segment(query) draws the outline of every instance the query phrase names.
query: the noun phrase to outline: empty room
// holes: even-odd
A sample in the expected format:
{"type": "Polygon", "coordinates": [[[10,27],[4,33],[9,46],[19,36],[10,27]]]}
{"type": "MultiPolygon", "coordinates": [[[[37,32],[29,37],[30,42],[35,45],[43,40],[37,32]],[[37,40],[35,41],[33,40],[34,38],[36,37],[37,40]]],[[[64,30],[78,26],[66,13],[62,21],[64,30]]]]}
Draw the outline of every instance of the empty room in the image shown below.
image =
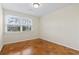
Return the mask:
{"type": "Polygon", "coordinates": [[[0,3],[0,55],[79,55],[79,3],[0,3]]]}

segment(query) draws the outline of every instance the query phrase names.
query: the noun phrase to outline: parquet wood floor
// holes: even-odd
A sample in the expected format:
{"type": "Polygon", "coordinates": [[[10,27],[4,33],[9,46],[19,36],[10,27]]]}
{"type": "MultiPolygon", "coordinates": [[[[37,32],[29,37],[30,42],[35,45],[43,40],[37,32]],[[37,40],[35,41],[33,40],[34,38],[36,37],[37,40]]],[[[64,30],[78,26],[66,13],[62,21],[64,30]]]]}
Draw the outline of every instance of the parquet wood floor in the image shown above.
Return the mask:
{"type": "Polygon", "coordinates": [[[38,38],[38,39],[29,40],[20,42],[13,43],[5,45],[4,46],[1,52],[1,55],[25,55],[23,54],[28,55],[30,55],[28,54],[33,55],[79,55],[79,51],[74,50],[60,45],[55,43],[54,43],[41,39],[38,38]]]}

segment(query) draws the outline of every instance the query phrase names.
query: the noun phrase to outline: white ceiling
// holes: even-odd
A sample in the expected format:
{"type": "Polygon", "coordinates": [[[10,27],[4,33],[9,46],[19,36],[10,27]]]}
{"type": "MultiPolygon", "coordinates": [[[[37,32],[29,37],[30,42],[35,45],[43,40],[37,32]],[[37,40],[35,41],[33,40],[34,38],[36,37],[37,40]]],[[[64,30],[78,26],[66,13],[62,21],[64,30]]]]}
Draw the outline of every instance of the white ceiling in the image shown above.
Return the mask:
{"type": "Polygon", "coordinates": [[[38,8],[33,8],[33,7],[32,3],[4,3],[3,6],[4,9],[6,9],[20,12],[25,13],[36,16],[42,16],[47,14],[51,12],[52,10],[52,12],[60,8],[62,8],[68,5],[71,5],[67,3],[40,3],[40,7],[38,8]]]}

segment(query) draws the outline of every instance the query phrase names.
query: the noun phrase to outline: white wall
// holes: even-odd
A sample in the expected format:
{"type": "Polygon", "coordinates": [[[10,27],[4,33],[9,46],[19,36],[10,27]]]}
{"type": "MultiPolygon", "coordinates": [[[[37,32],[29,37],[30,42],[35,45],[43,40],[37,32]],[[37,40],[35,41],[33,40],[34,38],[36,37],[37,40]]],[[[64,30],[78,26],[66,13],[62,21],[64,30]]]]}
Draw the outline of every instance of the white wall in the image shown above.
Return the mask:
{"type": "Polygon", "coordinates": [[[70,6],[62,8],[63,9],[56,10],[56,11],[51,13],[47,15],[42,17],[40,20],[40,26],[41,28],[40,33],[40,37],[44,39],[49,41],[58,43],[65,46],[70,47],[74,49],[79,50],[79,5],[70,5],[70,6]]]}
{"type": "MultiPolygon", "coordinates": [[[[7,32],[7,33],[5,32],[5,25],[4,25],[4,35],[3,38],[5,39],[3,41],[4,41],[4,44],[7,44],[7,43],[14,43],[14,42],[23,41],[23,40],[35,39],[35,38],[38,38],[38,32],[39,32],[39,17],[35,17],[35,16],[27,15],[27,14],[19,13],[19,12],[11,11],[11,10],[6,10],[6,9],[4,9],[4,16],[6,16],[6,15],[14,15],[14,16],[28,17],[31,18],[32,20],[34,22],[32,23],[33,25],[32,25],[32,30],[27,32],[16,32],[16,33],[9,33],[7,32]]],[[[4,19],[5,20],[5,19],[4,19]]],[[[5,22],[5,21],[4,22],[5,22]]]]}
{"type": "Polygon", "coordinates": [[[3,40],[2,42],[3,37],[2,39],[3,31],[3,16],[2,5],[0,3],[0,52],[3,45],[3,40]]]}

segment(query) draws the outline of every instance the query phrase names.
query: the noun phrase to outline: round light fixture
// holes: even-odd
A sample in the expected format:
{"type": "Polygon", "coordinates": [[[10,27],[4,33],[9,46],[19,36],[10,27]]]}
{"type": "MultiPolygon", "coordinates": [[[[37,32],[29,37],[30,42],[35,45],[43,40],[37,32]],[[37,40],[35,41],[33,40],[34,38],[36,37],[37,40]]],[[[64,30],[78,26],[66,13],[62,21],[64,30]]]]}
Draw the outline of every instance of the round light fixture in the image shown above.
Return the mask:
{"type": "Polygon", "coordinates": [[[36,8],[37,8],[41,5],[38,3],[33,3],[33,7],[36,8]]]}

